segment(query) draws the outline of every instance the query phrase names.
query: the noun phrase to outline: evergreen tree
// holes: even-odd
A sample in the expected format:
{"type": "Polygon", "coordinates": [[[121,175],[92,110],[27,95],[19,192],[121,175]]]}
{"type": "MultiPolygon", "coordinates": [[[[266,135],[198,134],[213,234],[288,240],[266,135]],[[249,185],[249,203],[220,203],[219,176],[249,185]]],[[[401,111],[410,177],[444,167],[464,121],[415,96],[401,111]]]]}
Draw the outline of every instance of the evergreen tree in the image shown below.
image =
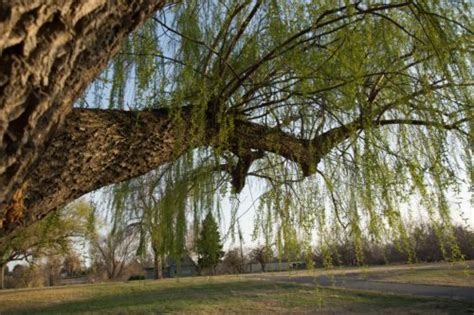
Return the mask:
{"type": "Polygon", "coordinates": [[[215,268],[223,255],[222,246],[219,232],[217,223],[214,218],[210,211],[206,216],[202,223],[202,228],[199,235],[197,242],[198,263],[200,270],[206,268],[210,268],[212,274],[216,273],[215,272],[215,268]]]}

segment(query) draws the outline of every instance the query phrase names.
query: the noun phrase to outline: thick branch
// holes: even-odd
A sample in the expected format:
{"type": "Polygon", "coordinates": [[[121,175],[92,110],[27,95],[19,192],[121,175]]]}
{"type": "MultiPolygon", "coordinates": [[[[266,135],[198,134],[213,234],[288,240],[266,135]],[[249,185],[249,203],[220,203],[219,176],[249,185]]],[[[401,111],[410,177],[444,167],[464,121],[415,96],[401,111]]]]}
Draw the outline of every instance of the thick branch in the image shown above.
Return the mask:
{"type": "MultiPolygon", "coordinates": [[[[93,109],[74,109],[67,118],[64,128],[55,136],[34,172],[27,179],[23,202],[27,211],[25,216],[14,222],[7,222],[0,231],[0,237],[8,235],[20,224],[29,225],[47,214],[90,191],[144,174],[176,158],[187,150],[198,147],[219,145],[219,132],[209,125],[207,137],[201,139],[192,134],[191,125],[191,106],[181,109],[179,120],[175,112],[172,116],[167,110],[134,112],[93,109]]],[[[363,128],[362,124],[359,120],[325,132],[311,140],[301,139],[277,129],[242,120],[237,120],[234,124],[235,128],[227,141],[235,146],[230,148],[239,156],[239,162],[236,167],[230,169],[236,190],[240,190],[243,186],[246,174],[254,160],[262,157],[263,152],[275,153],[299,164],[305,176],[313,174],[321,158],[331,150],[363,128]]],[[[410,120],[380,120],[371,122],[371,127],[392,124],[408,124],[432,126],[452,129],[455,125],[445,125],[428,121],[410,120]]]]}
{"type": "MultiPolygon", "coordinates": [[[[23,218],[24,222],[34,221],[86,193],[107,185],[115,183],[141,175],[172,160],[185,151],[191,145],[188,124],[178,124],[167,111],[130,112],[115,110],[81,109],[74,109],[67,117],[64,128],[56,135],[33,173],[27,179],[24,194],[24,205],[27,210],[27,215],[23,218]]],[[[185,108],[181,113],[183,121],[190,121],[189,113],[185,108]]],[[[11,226],[5,229],[14,228],[15,223],[11,226]]]]}

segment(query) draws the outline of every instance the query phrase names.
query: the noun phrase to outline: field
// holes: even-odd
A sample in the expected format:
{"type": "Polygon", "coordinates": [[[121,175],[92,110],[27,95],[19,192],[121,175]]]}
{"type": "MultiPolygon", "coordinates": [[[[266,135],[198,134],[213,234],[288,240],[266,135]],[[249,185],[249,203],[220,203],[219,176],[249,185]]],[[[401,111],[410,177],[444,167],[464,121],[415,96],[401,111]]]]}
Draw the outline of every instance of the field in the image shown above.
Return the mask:
{"type": "Polygon", "coordinates": [[[443,286],[474,287],[474,261],[456,263],[433,263],[406,265],[384,266],[379,266],[367,268],[337,268],[330,270],[315,269],[308,271],[302,271],[290,273],[290,277],[295,277],[305,275],[317,277],[324,275],[339,276],[376,281],[416,284],[437,285],[443,286]]]}
{"type": "MultiPolygon", "coordinates": [[[[299,314],[320,312],[325,313],[378,313],[382,311],[389,314],[407,313],[416,314],[474,313],[474,302],[470,300],[405,296],[384,293],[363,291],[334,287],[320,287],[310,284],[275,281],[256,276],[238,276],[199,277],[153,281],[133,281],[37,289],[7,290],[0,293],[0,314],[21,313],[27,314],[36,313],[50,314],[54,313],[69,314],[73,313],[102,314],[112,313],[129,314],[158,313],[200,314],[245,313],[259,314],[264,313],[286,313],[299,314]]],[[[450,268],[449,278],[461,282],[468,277],[468,282],[472,280],[472,274],[466,275],[466,269],[440,266],[439,273],[443,274],[443,268],[450,268]]],[[[404,274],[409,281],[413,278],[414,268],[394,269],[398,277],[397,281],[402,282],[404,274]]],[[[361,276],[371,273],[375,276],[384,273],[380,270],[358,269],[361,276]]],[[[436,270],[432,268],[421,268],[424,277],[436,270]]],[[[342,269],[338,272],[355,274],[355,269],[342,269]]],[[[309,273],[306,271],[298,274],[309,273]]]]}
{"type": "Polygon", "coordinates": [[[378,277],[378,281],[384,281],[402,283],[424,284],[450,286],[469,287],[474,287],[474,271],[467,269],[453,269],[443,268],[441,269],[434,269],[411,270],[398,273],[396,272],[392,274],[378,277]]]}

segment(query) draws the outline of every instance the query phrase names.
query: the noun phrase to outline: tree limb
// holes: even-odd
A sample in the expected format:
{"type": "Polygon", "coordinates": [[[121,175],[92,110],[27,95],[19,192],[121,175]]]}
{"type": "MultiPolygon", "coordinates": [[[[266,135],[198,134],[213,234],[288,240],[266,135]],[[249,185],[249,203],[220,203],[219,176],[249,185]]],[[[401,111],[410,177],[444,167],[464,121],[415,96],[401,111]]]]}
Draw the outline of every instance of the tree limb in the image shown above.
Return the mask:
{"type": "MultiPolygon", "coordinates": [[[[206,135],[200,138],[194,135],[191,125],[192,106],[182,107],[179,113],[171,113],[167,110],[141,111],[131,111],[88,109],[73,109],[66,120],[64,128],[57,133],[35,170],[26,180],[22,197],[25,211],[24,215],[11,221],[1,218],[3,225],[0,229],[0,238],[4,238],[20,225],[30,225],[62,206],[85,194],[101,187],[142,175],[175,159],[189,149],[210,146],[222,146],[218,130],[209,119],[206,129],[206,135]]],[[[439,128],[450,130],[457,128],[468,119],[463,119],[452,124],[414,119],[381,119],[365,123],[359,119],[331,129],[319,134],[313,139],[303,139],[284,132],[279,128],[266,126],[245,120],[234,119],[234,128],[225,141],[231,145],[227,148],[239,157],[238,163],[226,169],[231,175],[235,191],[239,192],[243,187],[248,172],[253,161],[262,157],[264,152],[270,152],[281,156],[300,165],[304,176],[308,176],[316,172],[319,161],[335,147],[368,126],[373,127],[397,124],[406,124],[439,128]]]]}

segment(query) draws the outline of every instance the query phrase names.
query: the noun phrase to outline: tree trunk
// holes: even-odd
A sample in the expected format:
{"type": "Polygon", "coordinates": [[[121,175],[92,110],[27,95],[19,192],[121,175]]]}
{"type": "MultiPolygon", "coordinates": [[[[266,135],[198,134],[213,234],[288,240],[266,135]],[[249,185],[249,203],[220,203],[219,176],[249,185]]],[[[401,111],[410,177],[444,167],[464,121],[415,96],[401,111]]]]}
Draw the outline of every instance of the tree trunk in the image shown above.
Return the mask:
{"type": "MultiPolygon", "coordinates": [[[[119,49],[121,44],[126,36],[156,11],[164,6],[166,1],[139,0],[121,1],[93,0],[63,0],[59,1],[43,0],[20,1],[0,0],[0,174],[0,218],[8,218],[8,212],[15,212],[14,217],[22,217],[22,204],[23,184],[26,176],[33,170],[39,156],[57,129],[62,126],[65,117],[70,111],[74,102],[101,70],[105,69],[110,59],[119,49]]],[[[9,223],[1,219],[0,224],[9,223]]]]}
{"type": "Polygon", "coordinates": [[[19,226],[29,225],[51,212],[86,193],[107,185],[118,182],[141,175],[171,160],[184,151],[188,146],[177,147],[176,142],[182,137],[189,138],[186,129],[176,128],[170,121],[170,115],[166,112],[137,112],[90,110],[82,110],[76,109],[69,115],[61,132],[57,134],[35,169],[25,182],[27,189],[24,194],[24,206],[26,210],[24,215],[19,221],[6,223],[0,231],[0,236],[8,234],[19,226]]]}
{"type": "Polygon", "coordinates": [[[163,267],[161,255],[156,252],[154,252],[154,275],[155,279],[161,279],[163,278],[162,267],[163,267]]]}
{"type": "Polygon", "coordinates": [[[107,272],[108,280],[113,280],[115,278],[116,268],[115,261],[113,260],[107,264],[107,272]]]}
{"type": "Polygon", "coordinates": [[[55,282],[54,278],[55,278],[54,272],[52,268],[49,269],[48,286],[52,287],[53,285],[54,287],[55,282]]]}
{"type": "Polygon", "coordinates": [[[1,264],[0,267],[0,289],[4,289],[5,287],[4,281],[5,275],[5,268],[6,264],[1,264]]]}

